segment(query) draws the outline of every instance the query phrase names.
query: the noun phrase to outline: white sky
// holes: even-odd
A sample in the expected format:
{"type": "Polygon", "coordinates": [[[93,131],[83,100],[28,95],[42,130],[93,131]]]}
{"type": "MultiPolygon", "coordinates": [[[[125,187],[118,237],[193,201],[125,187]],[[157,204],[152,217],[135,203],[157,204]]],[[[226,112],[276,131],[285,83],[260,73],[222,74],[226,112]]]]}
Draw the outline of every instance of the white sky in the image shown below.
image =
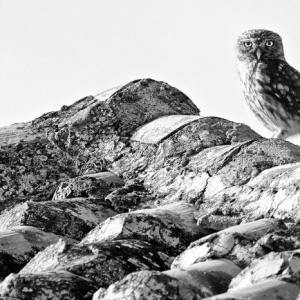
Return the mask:
{"type": "Polygon", "coordinates": [[[68,105],[85,96],[92,95],[121,84],[125,84],[135,79],[148,78],[165,81],[181,90],[191,98],[201,110],[201,115],[213,115],[248,124],[259,133],[266,136],[271,135],[253,116],[246,104],[241,91],[236,71],[234,47],[238,35],[247,29],[262,28],[278,32],[283,38],[287,61],[298,70],[300,69],[300,0],[283,1],[279,0],[180,0],[13,0],[0,0],[0,126],[32,120],[46,112],[57,110],[63,105],[68,105]]]}

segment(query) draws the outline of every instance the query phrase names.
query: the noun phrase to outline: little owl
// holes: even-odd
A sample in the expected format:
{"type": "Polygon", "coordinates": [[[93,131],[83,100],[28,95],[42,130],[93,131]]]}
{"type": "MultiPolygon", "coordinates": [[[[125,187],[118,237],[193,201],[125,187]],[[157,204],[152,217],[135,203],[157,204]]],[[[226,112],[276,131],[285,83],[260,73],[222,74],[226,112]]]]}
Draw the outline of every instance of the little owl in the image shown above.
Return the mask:
{"type": "Polygon", "coordinates": [[[236,48],[238,72],[242,85],[243,92],[246,100],[252,111],[259,120],[273,133],[272,137],[275,138],[285,139],[300,134],[300,73],[288,64],[285,59],[284,54],[282,40],[278,34],[271,31],[263,30],[251,30],[243,33],[238,39],[236,48]]]}

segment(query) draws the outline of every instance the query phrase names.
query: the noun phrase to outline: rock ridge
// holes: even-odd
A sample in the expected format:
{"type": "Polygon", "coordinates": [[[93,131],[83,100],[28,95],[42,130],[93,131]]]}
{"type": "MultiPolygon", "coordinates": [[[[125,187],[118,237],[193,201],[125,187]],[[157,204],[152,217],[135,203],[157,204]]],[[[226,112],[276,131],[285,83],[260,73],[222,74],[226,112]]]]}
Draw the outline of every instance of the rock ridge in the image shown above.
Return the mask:
{"type": "Polygon", "coordinates": [[[115,87],[97,95],[83,98],[68,106],[63,106],[59,111],[46,113],[32,121],[0,128],[0,295],[0,299],[38,300],[57,299],[128,299],[280,299],[287,300],[300,299],[299,221],[300,217],[300,147],[283,140],[263,138],[246,125],[214,116],[200,116],[200,110],[184,93],[166,83],[147,78],[132,81],[125,85],[115,87]]]}

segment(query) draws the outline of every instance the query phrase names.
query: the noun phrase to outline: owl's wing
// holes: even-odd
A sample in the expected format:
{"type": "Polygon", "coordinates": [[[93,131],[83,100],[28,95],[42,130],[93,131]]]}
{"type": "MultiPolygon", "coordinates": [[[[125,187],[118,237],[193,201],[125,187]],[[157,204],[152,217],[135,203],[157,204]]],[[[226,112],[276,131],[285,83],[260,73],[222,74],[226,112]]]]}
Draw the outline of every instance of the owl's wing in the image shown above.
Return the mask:
{"type": "Polygon", "coordinates": [[[264,92],[268,98],[269,97],[273,100],[279,101],[282,106],[290,113],[293,114],[300,115],[300,73],[295,69],[290,66],[287,62],[280,60],[274,60],[271,66],[268,71],[269,79],[270,79],[268,83],[264,82],[263,86],[264,92]]]}

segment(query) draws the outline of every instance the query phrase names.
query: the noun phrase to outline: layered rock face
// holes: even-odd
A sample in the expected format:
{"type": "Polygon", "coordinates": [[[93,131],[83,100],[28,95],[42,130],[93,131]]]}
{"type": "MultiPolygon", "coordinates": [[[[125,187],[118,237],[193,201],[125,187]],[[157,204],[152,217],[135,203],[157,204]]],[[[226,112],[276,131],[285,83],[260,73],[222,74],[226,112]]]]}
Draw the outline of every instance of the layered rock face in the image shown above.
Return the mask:
{"type": "Polygon", "coordinates": [[[238,124],[221,118],[200,116],[199,110],[186,95],[168,84],[148,79],[141,79],[80,100],[69,106],[63,106],[60,111],[47,113],[31,122],[0,128],[0,299],[42,300],[53,299],[133,299],[282,299],[287,300],[300,299],[300,236],[299,232],[300,206],[300,148],[286,141],[262,138],[245,124],[238,124]]]}

